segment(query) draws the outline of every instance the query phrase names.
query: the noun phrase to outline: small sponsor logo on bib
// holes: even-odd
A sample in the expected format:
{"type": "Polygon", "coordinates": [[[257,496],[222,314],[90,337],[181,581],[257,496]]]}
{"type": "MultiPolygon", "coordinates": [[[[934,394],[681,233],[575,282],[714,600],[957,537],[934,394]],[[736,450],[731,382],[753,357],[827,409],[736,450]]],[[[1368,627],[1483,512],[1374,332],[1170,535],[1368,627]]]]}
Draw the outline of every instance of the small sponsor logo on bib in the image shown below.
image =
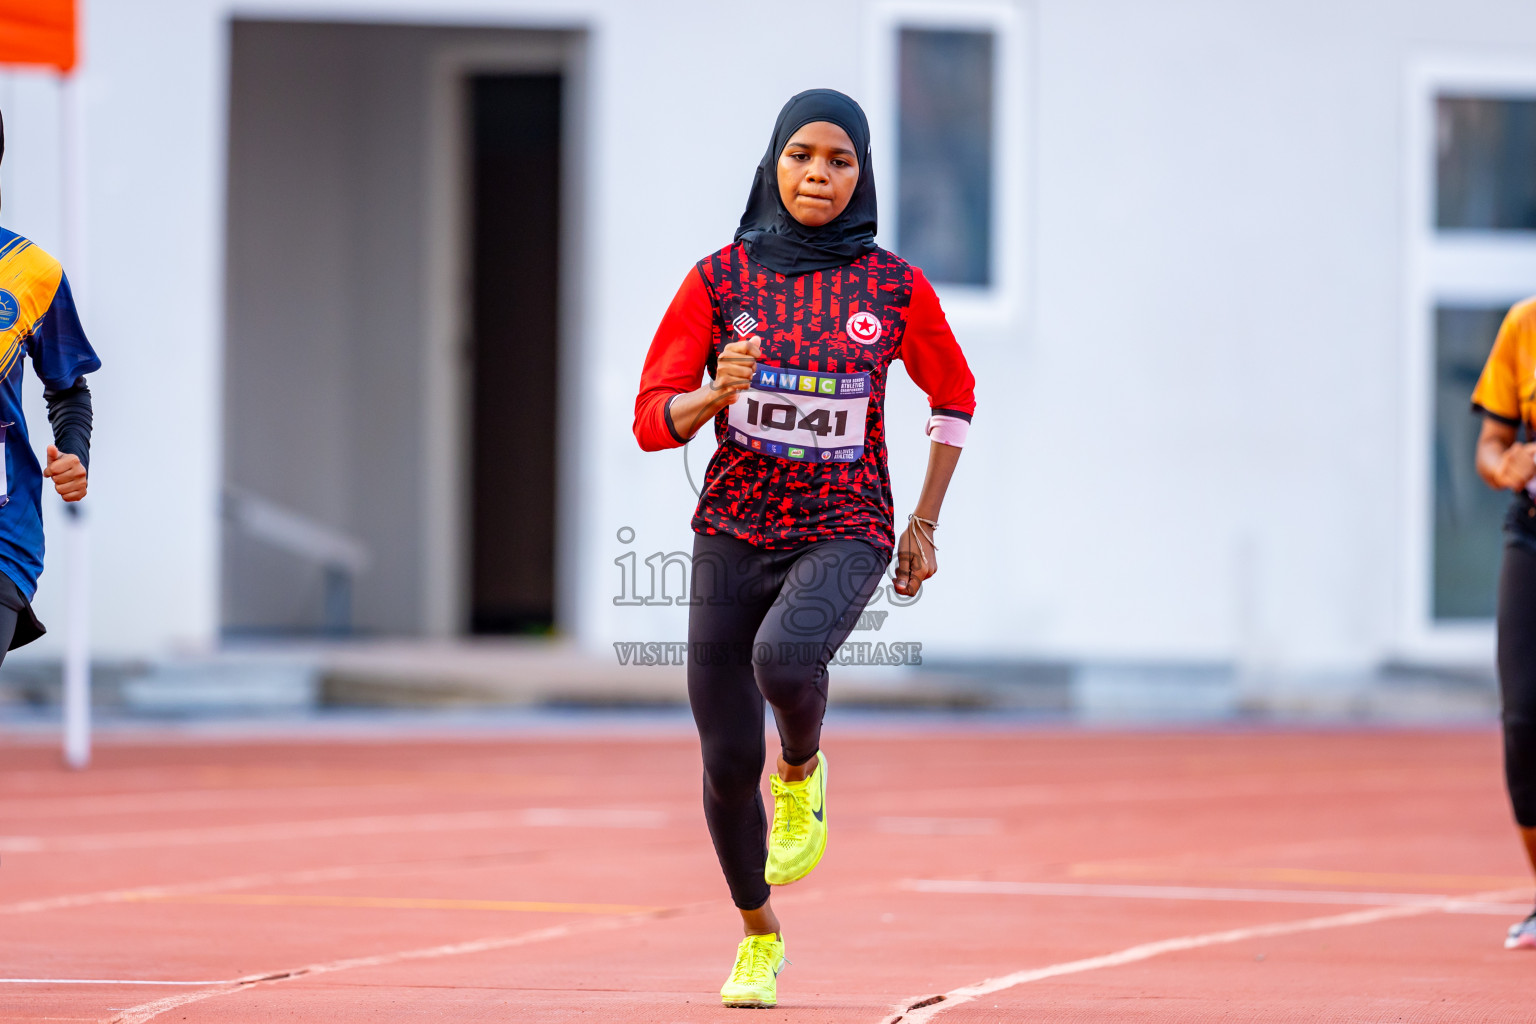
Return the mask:
{"type": "Polygon", "coordinates": [[[0,331],[8,331],[14,326],[19,317],[19,304],[15,296],[8,291],[0,289],[0,331]]]}
{"type": "Polygon", "coordinates": [[[859,343],[868,345],[878,340],[883,330],[882,325],[878,318],[868,311],[860,311],[851,315],[846,322],[845,327],[847,333],[851,339],[859,343]]]}

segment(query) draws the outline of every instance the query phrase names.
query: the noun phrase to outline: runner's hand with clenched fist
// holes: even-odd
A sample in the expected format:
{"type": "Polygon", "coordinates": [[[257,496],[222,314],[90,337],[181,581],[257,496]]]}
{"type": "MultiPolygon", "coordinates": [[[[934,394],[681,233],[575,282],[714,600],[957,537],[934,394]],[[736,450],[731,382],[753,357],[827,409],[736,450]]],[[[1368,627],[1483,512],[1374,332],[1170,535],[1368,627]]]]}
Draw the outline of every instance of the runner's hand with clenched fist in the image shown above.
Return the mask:
{"type": "Polygon", "coordinates": [[[87,491],[87,470],[75,454],[62,453],[53,445],[48,445],[47,450],[47,464],[42,475],[52,480],[60,497],[66,502],[77,502],[84,497],[87,491]]]}
{"type": "Polygon", "coordinates": [[[671,403],[669,411],[673,427],[681,438],[690,439],[704,423],[716,415],[723,408],[736,402],[741,392],[750,389],[757,362],[761,355],[761,339],[754,335],[726,345],[717,358],[716,377],[694,391],[677,396],[671,403]]]}
{"type": "Polygon", "coordinates": [[[893,582],[897,593],[905,597],[915,596],[925,581],[938,573],[938,563],[932,530],[913,519],[899,537],[897,552],[898,567],[893,582]]]}
{"type": "Polygon", "coordinates": [[[761,345],[759,336],[754,335],[728,344],[718,357],[717,376],[710,386],[713,391],[730,393],[720,405],[733,404],[738,393],[749,388],[756,368],[756,362],[761,356],[761,345]]]}
{"type": "Polygon", "coordinates": [[[1524,443],[1514,443],[1501,456],[1497,465],[1497,472],[1504,489],[1515,491],[1523,490],[1536,476],[1536,444],[1524,443]]]}
{"type": "Polygon", "coordinates": [[[1536,477],[1536,444],[1518,442],[1518,427],[1485,416],[1476,450],[1476,470],[1489,486],[1502,490],[1521,491],[1536,477]]]}

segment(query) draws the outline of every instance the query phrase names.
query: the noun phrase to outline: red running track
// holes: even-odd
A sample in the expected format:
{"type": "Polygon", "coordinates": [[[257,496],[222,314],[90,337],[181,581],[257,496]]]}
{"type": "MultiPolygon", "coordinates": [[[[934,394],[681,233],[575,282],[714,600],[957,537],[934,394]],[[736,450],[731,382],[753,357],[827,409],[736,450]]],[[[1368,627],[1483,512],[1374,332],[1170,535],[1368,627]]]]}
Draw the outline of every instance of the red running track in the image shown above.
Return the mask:
{"type": "Polygon", "coordinates": [[[106,743],[89,773],[66,774],[42,745],[0,749],[0,975],[0,1020],[133,1022],[362,1021],[787,1021],[973,1024],[982,1021],[1503,1021],[1530,1018],[1527,982],[1536,954],[1504,952],[1501,934],[1528,906],[1530,888],[1500,788],[1498,740],[1492,731],[1323,733],[831,732],[830,852],[812,877],[775,895],[793,964],[780,978],[780,1008],[754,1014],[717,1005],[738,935],[698,809],[698,753],[688,738],[504,736],[496,739],[106,743]]]}

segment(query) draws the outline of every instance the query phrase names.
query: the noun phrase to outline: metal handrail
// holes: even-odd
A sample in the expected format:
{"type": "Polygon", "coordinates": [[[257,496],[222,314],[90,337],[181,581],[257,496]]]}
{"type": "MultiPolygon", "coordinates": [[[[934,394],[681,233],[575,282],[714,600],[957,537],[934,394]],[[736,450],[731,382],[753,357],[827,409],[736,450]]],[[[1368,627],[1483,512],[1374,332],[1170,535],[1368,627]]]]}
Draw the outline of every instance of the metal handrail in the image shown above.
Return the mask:
{"type": "Polygon", "coordinates": [[[324,626],[328,632],[348,633],[352,632],[352,596],[356,578],[371,566],[371,554],[366,544],[311,517],[239,487],[226,486],[223,495],[223,511],[225,520],[251,537],[317,565],[323,570],[325,583],[324,626]]]}

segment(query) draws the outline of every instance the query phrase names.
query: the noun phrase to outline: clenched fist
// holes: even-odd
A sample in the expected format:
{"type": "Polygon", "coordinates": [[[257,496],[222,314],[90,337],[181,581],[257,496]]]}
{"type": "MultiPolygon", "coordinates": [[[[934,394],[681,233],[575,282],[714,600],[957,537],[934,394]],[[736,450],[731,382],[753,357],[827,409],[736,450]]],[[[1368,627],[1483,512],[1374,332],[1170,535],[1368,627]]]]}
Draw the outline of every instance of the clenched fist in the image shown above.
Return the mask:
{"type": "Polygon", "coordinates": [[[749,389],[755,372],[757,361],[761,356],[761,339],[755,335],[726,345],[717,359],[717,373],[710,388],[724,398],[718,405],[734,404],[739,393],[749,389]]]}
{"type": "Polygon", "coordinates": [[[694,391],[679,395],[671,402],[669,414],[675,431],[683,438],[690,438],[706,423],[727,406],[735,403],[742,392],[750,388],[758,361],[761,357],[761,341],[756,335],[727,344],[718,355],[715,378],[694,391]]]}
{"type": "Polygon", "coordinates": [[[76,455],[61,453],[54,444],[47,447],[47,464],[43,473],[44,477],[51,479],[60,497],[66,502],[77,502],[87,494],[88,473],[85,467],[76,455]]]}
{"type": "Polygon", "coordinates": [[[1536,477],[1536,444],[1526,443],[1517,443],[1511,445],[1503,454],[1497,465],[1497,473],[1501,488],[1516,491],[1523,490],[1530,481],[1536,477]]]}
{"type": "Polygon", "coordinates": [[[894,579],[896,593],[906,597],[916,596],[925,581],[935,575],[938,570],[936,547],[931,530],[927,530],[914,519],[903,532],[898,542],[898,567],[894,579]]]}

